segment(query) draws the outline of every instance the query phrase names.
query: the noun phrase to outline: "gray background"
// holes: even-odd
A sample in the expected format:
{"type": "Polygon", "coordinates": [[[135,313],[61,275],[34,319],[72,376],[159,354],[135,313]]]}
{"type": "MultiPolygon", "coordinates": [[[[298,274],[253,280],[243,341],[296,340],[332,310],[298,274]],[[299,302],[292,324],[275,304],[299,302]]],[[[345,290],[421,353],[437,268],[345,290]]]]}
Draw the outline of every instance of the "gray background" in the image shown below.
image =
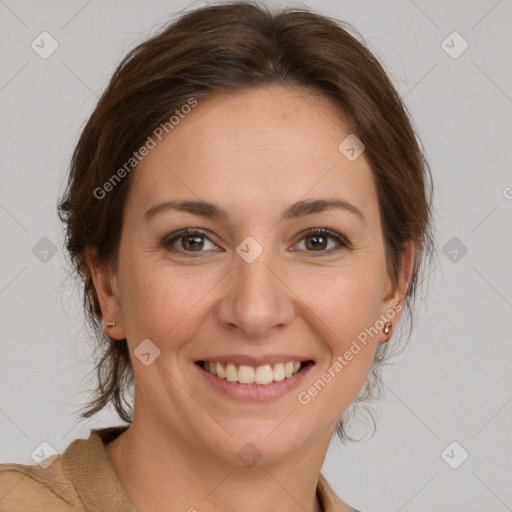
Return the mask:
{"type": "MultiPolygon", "coordinates": [[[[333,441],[322,471],[343,500],[364,512],[463,511],[512,511],[511,460],[512,383],[510,374],[512,286],[510,225],[512,205],[512,181],[510,147],[512,108],[511,33],[512,1],[303,1],[318,11],[352,23],[384,65],[409,108],[428,155],[436,186],[436,222],[439,265],[432,279],[430,295],[419,314],[410,344],[398,363],[385,372],[386,398],[375,407],[379,421],[376,437],[347,448],[333,441]],[[470,44],[459,58],[449,56],[440,44],[455,30],[470,44]],[[459,461],[464,448],[470,456],[457,470],[450,467],[459,461]],[[460,444],[444,458],[440,455],[453,440],[460,444]]],[[[0,393],[0,460],[34,464],[29,454],[44,440],[61,452],[74,438],[87,438],[91,428],[121,423],[109,411],[85,423],[76,421],[74,413],[87,397],[85,391],[92,383],[92,341],[84,327],[80,296],[71,278],[66,280],[61,227],[56,215],[56,203],[63,186],[69,160],[80,131],[120,58],[179,11],[205,3],[176,1],[44,1],[0,0],[0,156],[0,224],[1,228],[0,303],[1,324],[0,393]],[[60,46],[48,59],[42,59],[30,46],[42,31],[48,31],[60,46]],[[41,252],[54,244],[56,254],[41,252]]],[[[462,41],[447,42],[457,52],[462,41]]]]}

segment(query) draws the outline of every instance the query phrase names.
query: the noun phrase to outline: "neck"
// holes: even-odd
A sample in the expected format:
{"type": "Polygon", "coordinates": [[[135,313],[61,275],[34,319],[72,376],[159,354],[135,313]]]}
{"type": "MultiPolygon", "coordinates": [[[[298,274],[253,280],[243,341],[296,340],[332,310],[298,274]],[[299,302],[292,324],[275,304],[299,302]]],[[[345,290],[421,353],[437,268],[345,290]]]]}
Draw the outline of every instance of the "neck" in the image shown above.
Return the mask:
{"type": "Polygon", "coordinates": [[[125,491],[138,512],[147,512],[157,510],[164,512],[194,512],[235,511],[254,512],[264,510],[282,510],[302,512],[322,512],[316,493],[317,481],[332,433],[327,431],[308,445],[285,459],[274,463],[249,467],[231,464],[202,450],[168,429],[162,428],[155,422],[137,421],[136,410],[132,425],[116,439],[106,446],[107,454],[125,491]]]}

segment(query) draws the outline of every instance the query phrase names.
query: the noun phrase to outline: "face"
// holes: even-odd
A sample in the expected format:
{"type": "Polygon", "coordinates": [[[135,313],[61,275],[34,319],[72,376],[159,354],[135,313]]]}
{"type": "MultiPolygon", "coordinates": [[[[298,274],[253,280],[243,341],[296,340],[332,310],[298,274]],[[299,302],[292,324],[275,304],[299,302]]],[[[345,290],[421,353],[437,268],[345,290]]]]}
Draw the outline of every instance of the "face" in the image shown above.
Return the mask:
{"type": "Polygon", "coordinates": [[[113,319],[118,324],[107,332],[114,338],[127,338],[137,383],[134,422],[153,425],[155,430],[174,436],[205,453],[239,464],[250,441],[265,461],[280,460],[332,434],[338,416],[351,403],[367,377],[378,344],[390,338],[381,331],[385,321],[398,322],[401,296],[387,275],[376,188],[365,153],[351,161],[337,147],[351,133],[340,112],[325,98],[277,86],[230,95],[220,95],[198,100],[198,105],[148,154],[134,172],[125,210],[117,270],[93,267],[93,276],[106,322],[113,319]],[[183,201],[181,208],[161,205],[169,201],[183,201]],[[321,201],[338,202],[333,207],[321,201]]]}

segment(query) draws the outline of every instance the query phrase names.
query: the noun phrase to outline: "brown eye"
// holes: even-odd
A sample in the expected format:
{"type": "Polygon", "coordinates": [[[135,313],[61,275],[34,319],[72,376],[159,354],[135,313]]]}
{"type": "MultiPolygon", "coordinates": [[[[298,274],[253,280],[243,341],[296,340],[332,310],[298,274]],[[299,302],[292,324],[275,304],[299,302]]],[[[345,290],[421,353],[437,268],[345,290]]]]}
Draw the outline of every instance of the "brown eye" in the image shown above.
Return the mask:
{"type": "Polygon", "coordinates": [[[308,235],[305,239],[307,240],[306,244],[306,248],[315,250],[317,249],[321,249],[325,250],[327,246],[328,242],[328,237],[324,235],[318,234],[308,235]]]}
{"type": "Polygon", "coordinates": [[[306,252],[313,252],[320,253],[319,256],[337,251],[343,248],[349,248],[350,246],[349,242],[342,236],[332,231],[325,228],[313,229],[306,233],[300,241],[305,240],[306,252]],[[332,242],[329,241],[334,241],[334,245],[332,242]]]}
{"type": "Polygon", "coordinates": [[[204,245],[204,241],[201,236],[195,235],[189,235],[180,237],[182,241],[181,243],[183,248],[187,250],[193,250],[193,251],[202,249],[204,245]]]}
{"type": "MultiPolygon", "coordinates": [[[[203,231],[190,229],[186,229],[174,234],[167,238],[162,242],[162,246],[170,252],[179,253],[186,255],[186,253],[203,253],[205,248],[209,242],[214,249],[216,247],[206,235],[203,231]]],[[[206,249],[210,249],[207,246],[206,249]]]]}
{"type": "MultiPolygon", "coordinates": [[[[164,239],[161,246],[170,252],[192,257],[201,255],[209,250],[219,250],[217,246],[211,241],[204,231],[193,229],[185,229],[164,239]],[[210,249],[207,244],[211,244],[210,249]]],[[[346,238],[339,234],[326,228],[317,228],[309,231],[303,236],[299,243],[304,243],[305,249],[300,249],[310,253],[317,253],[313,256],[319,256],[328,255],[344,248],[351,248],[351,244],[346,238]]]]}

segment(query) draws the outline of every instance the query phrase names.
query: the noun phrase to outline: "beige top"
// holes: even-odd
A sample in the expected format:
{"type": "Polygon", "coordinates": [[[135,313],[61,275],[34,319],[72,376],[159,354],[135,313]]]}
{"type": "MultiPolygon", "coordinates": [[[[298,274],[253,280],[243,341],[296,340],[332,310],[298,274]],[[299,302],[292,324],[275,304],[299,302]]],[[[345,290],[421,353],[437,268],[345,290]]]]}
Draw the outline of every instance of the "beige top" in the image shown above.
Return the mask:
{"type": "MultiPolygon", "coordinates": [[[[62,454],[59,454],[47,469],[36,465],[26,465],[11,463],[0,464],[0,512],[76,512],[80,511],[123,512],[137,512],[123,488],[107,455],[104,445],[118,436],[127,428],[123,426],[92,430],[88,439],[78,439],[71,442],[62,454]]],[[[320,473],[317,488],[317,494],[324,512],[358,512],[340,500],[320,473]]]]}

